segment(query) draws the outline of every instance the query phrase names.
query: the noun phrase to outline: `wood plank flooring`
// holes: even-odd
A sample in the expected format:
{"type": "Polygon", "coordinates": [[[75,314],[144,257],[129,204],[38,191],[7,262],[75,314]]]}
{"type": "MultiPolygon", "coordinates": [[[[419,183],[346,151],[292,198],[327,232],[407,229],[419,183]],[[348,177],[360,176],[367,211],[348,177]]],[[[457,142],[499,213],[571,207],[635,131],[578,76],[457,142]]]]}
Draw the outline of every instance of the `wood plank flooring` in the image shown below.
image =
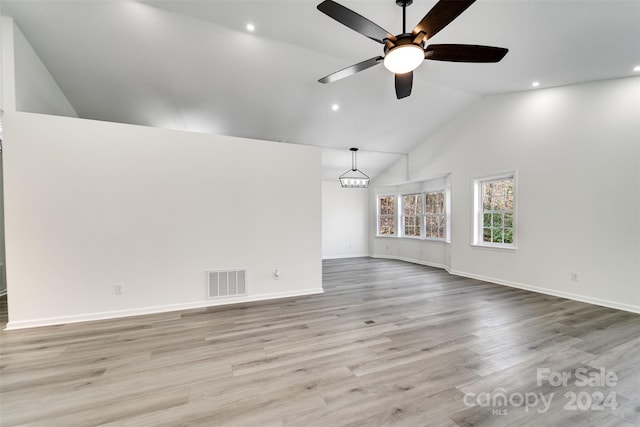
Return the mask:
{"type": "Polygon", "coordinates": [[[325,294],[271,301],[0,333],[0,425],[5,426],[421,426],[640,426],[640,315],[633,314],[449,275],[441,270],[392,260],[362,258],[325,261],[323,269],[325,294]],[[546,368],[549,375],[571,375],[565,386],[555,386],[545,377],[538,383],[537,371],[546,368]],[[610,372],[618,378],[604,385],[582,385],[581,376],[603,381],[610,372]]]}

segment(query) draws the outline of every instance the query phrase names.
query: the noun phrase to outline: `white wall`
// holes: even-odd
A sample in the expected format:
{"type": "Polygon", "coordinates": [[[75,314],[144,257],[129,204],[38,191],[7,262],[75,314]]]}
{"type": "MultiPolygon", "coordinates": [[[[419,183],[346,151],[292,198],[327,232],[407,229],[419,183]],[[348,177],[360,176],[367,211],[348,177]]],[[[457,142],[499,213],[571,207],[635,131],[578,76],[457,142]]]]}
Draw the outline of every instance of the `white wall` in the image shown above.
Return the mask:
{"type": "MultiPolygon", "coordinates": [[[[2,117],[4,111],[15,111],[16,104],[15,95],[14,24],[11,18],[0,16],[0,140],[2,137],[2,117]]],[[[0,269],[0,296],[6,295],[5,256],[5,249],[3,206],[2,187],[3,183],[2,170],[2,160],[0,155],[0,269]]]]}
{"type": "Polygon", "coordinates": [[[26,113],[4,113],[5,145],[4,155],[6,232],[9,309],[9,329],[211,305],[215,303],[205,300],[205,269],[248,268],[248,296],[240,301],[322,292],[321,273],[321,170],[319,150],[310,147],[26,113]],[[124,295],[114,295],[114,284],[124,284],[124,295]],[[280,280],[272,278],[273,270],[280,269],[280,280]]]}
{"type": "Polygon", "coordinates": [[[13,19],[8,17],[0,16],[0,111],[15,110],[16,99],[15,98],[15,66],[14,43],[14,26],[13,19]]]}
{"type": "Polygon", "coordinates": [[[76,117],[78,115],[56,82],[17,25],[13,22],[13,31],[15,63],[15,108],[19,111],[76,117]]]}
{"type": "Polygon", "coordinates": [[[324,259],[366,256],[369,256],[368,241],[369,220],[368,204],[369,196],[368,191],[364,189],[342,188],[337,179],[333,181],[322,181],[322,254],[324,259]]]}
{"type": "MultiPolygon", "coordinates": [[[[640,311],[640,78],[629,78],[587,84],[487,97],[479,101],[410,153],[408,171],[410,179],[414,180],[451,172],[452,188],[452,234],[450,268],[454,273],[633,311],[640,311]],[[472,182],[474,177],[517,170],[518,249],[513,251],[472,247],[472,182]],[[579,272],[579,282],[571,281],[571,272],[579,272]]],[[[375,256],[384,256],[388,239],[373,239],[372,251],[375,256]]],[[[411,258],[418,250],[398,239],[395,243],[411,258]]],[[[386,184],[399,174],[393,170],[391,177],[381,176],[379,181],[386,184]]]]}
{"type": "Polygon", "coordinates": [[[5,255],[5,247],[4,224],[4,208],[3,185],[3,167],[2,154],[0,151],[0,296],[1,296],[6,294],[5,255]]]}
{"type": "MultiPolygon", "coordinates": [[[[0,111],[24,111],[77,117],[77,114],[57,84],[12,18],[0,16],[0,111]]],[[[2,204],[0,200],[0,295],[6,294],[4,225],[2,204]]],[[[0,186],[2,185],[1,164],[0,165],[0,186]]],[[[0,199],[2,198],[2,192],[0,187],[0,199]]]]}

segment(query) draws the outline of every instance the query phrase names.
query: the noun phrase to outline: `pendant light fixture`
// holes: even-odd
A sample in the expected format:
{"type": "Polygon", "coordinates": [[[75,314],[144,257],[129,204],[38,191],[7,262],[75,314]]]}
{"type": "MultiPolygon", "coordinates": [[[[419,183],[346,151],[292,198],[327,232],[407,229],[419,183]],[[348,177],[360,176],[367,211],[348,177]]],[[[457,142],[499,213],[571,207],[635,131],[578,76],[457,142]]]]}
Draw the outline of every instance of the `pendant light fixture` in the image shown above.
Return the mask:
{"type": "Polygon", "coordinates": [[[369,177],[361,171],[357,169],[356,154],[359,148],[349,148],[352,153],[352,165],[351,169],[342,174],[339,178],[340,183],[343,188],[368,188],[370,179],[369,177]]]}

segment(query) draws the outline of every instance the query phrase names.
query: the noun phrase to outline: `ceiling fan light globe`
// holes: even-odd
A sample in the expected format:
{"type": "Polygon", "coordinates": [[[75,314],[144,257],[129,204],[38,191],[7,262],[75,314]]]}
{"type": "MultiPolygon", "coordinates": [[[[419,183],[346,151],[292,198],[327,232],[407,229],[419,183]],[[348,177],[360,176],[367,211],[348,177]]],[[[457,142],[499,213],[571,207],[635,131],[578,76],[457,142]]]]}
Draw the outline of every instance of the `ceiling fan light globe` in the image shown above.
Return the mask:
{"type": "Polygon", "coordinates": [[[424,61],[424,51],[420,46],[413,44],[406,44],[392,48],[387,52],[384,58],[384,65],[387,69],[395,74],[404,74],[414,70],[424,61]]]}

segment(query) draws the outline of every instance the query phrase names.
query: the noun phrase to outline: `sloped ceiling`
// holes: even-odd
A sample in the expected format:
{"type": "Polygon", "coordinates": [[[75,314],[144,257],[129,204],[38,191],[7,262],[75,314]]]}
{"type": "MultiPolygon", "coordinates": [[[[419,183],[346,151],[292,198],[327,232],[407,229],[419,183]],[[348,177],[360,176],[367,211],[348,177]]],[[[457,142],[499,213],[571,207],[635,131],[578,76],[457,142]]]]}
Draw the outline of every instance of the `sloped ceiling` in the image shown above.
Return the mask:
{"type": "MultiPolygon", "coordinates": [[[[432,43],[463,43],[492,45],[510,48],[506,58],[498,64],[468,64],[427,61],[416,72],[412,96],[402,100],[395,99],[392,75],[381,65],[332,84],[320,85],[317,78],[382,53],[381,46],[332,20],[315,8],[319,1],[120,0],[46,1],[3,0],[1,14],[13,17],[81,117],[93,119],[311,145],[324,147],[323,162],[326,179],[333,179],[350,166],[349,146],[359,147],[359,166],[373,177],[483,95],[532,89],[531,81],[540,80],[540,88],[634,75],[633,67],[640,64],[640,1],[498,1],[480,0],[433,38],[432,43]],[[248,21],[256,25],[253,34],[245,29],[248,21]],[[331,110],[334,103],[340,106],[338,111],[331,110]]],[[[393,0],[340,2],[394,33],[401,33],[402,12],[393,0]]],[[[436,2],[416,0],[407,10],[407,26],[411,29],[436,2]]]]}

